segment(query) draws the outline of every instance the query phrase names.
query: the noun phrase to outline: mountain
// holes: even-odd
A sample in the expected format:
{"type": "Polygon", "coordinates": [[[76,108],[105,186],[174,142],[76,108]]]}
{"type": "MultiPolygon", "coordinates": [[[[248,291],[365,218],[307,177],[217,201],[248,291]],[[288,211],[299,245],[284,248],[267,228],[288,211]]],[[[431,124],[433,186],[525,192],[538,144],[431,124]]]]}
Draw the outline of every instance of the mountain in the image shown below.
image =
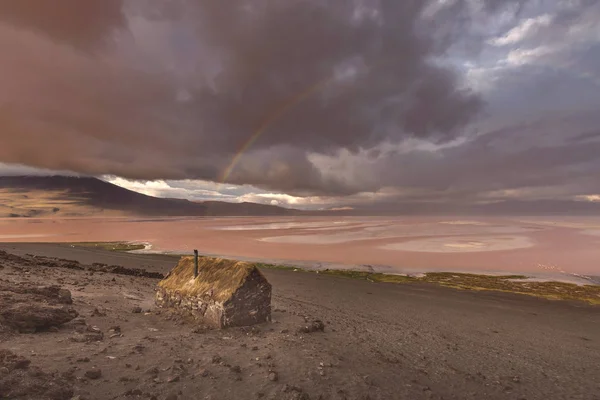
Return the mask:
{"type": "Polygon", "coordinates": [[[80,216],[125,216],[129,215],[152,216],[208,216],[212,215],[237,216],[254,215],[258,216],[269,215],[300,215],[302,211],[267,205],[248,203],[205,202],[201,203],[181,199],[157,198],[132,191],[95,178],[85,177],[45,176],[0,176],[0,217],[34,217],[55,216],[59,217],[80,216]]]}

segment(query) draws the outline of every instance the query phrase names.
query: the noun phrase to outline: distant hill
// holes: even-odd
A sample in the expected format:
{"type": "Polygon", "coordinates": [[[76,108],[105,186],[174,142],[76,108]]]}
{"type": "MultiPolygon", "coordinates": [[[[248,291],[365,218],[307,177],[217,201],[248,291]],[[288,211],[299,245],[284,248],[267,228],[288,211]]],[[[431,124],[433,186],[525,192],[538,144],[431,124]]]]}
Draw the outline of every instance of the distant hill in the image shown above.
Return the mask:
{"type": "Polygon", "coordinates": [[[231,203],[214,201],[196,202],[181,199],[157,198],[132,191],[96,178],[55,176],[0,176],[0,218],[13,217],[40,217],[145,216],[291,216],[306,215],[329,216],[355,216],[362,215],[383,216],[406,215],[437,215],[506,216],[531,215],[600,216],[600,202],[592,202],[549,200],[527,201],[510,200],[487,204],[404,202],[365,204],[361,208],[336,211],[331,210],[313,211],[306,211],[253,203],[231,203]]]}
{"type": "Polygon", "coordinates": [[[202,216],[221,215],[225,216],[266,215],[298,215],[304,212],[275,206],[250,203],[228,203],[215,201],[199,203],[181,199],[157,198],[129,190],[95,178],[85,177],[43,176],[0,176],[0,217],[89,216],[125,216],[129,215],[152,216],[202,216]]]}

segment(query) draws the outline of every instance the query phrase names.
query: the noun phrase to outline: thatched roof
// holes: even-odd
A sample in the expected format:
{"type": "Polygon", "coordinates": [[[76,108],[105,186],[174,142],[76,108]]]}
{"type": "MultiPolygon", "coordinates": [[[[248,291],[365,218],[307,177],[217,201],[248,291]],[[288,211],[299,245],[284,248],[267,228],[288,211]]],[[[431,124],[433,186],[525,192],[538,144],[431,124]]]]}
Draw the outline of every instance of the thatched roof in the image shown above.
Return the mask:
{"type": "Polygon", "coordinates": [[[252,273],[256,273],[262,275],[258,269],[254,264],[250,263],[219,258],[205,257],[199,257],[199,270],[198,277],[194,279],[194,256],[181,257],[176,267],[168,274],[166,278],[159,282],[158,286],[167,290],[173,291],[177,291],[183,296],[197,296],[208,295],[212,289],[212,300],[219,302],[223,302],[230,298],[252,273]]]}

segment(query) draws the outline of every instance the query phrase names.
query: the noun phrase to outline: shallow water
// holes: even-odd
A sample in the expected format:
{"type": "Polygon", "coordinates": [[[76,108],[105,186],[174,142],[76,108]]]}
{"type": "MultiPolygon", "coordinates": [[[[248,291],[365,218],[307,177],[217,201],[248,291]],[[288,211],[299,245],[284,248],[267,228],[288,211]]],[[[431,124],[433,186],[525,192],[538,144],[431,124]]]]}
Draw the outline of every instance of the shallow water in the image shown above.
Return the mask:
{"type": "Polygon", "coordinates": [[[312,217],[272,217],[180,218],[0,219],[0,241],[25,242],[133,241],[151,244],[151,251],[190,253],[194,248],[205,254],[252,259],[285,261],[313,266],[331,265],[345,267],[368,265],[375,270],[390,273],[415,273],[421,271],[453,271],[511,273],[526,273],[534,275],[563,274],[600,275],[600,218],[460,218],[404,217],[390,218],[372,217],[322,218],[312,217]]]}

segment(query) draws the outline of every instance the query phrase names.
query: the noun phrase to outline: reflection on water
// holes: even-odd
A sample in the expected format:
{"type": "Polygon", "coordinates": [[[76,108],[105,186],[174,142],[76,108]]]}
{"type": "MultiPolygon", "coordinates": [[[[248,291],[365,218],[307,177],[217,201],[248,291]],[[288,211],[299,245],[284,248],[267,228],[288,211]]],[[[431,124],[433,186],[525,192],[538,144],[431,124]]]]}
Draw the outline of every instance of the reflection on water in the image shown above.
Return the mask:
{"type": "Polygon", "coordinates": [[[466,235],[474,235],[523,234],[540,230],[545,228],[510,225],[495,225],[484,223],[460,222],[459,223],[449,222],[442,222],[413,224],[399,222],[384,224],[358,224],[352,225],[353,231],[347,231],[326,233],[290,234],[264,237],[258,240],[265,242],[272,243],[305,244],[326,245],[357,241],[381,239],[449,236],[466,235]]]}
{"type": "Polygon", "coordinates": [[[130,241],[146,243],[146,248],[142,252],[171,252],[189,254],[196,248],[202,253],[235,258],[251,258],[267,262],[285,260],[313,265],[343,265],[354,267],[367,266],[381,272],[392,273],[409,273],[427,271],[450,271],[536,273],[600,275],[600,218],[498,218],[466,217],[460,218],[438,217],[288,217],[128,218],[0,219],[0,242],[63,242],[130,241]]]}
{"type": "Polygon", "coordinates": [[[390,250],[443,253],[460,252],[470,252],[493,251],[511,250],[527,248],[533,246],[531,239],[525,236],[491,237],[474,237],[462,236],[459,238],[443,237],[439,238],[431,238],[418,240],[414,240],[380,246],[381,249],[390,250]]]}
{"type": "Polygon", "coordinates": [[[319,230],[326,229],[335,229],[340,226],[350,224],[350,221],[329,221],[325,222],[279,222],[275,223],[259,224],[237,225],[213,227],[213,229],[218,230],[240,231],[261,230],[272,230],[301,229],[310,229],[314,228],[319,230]]]}

